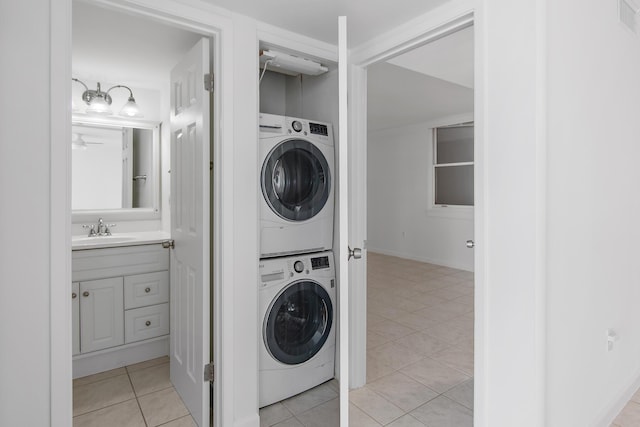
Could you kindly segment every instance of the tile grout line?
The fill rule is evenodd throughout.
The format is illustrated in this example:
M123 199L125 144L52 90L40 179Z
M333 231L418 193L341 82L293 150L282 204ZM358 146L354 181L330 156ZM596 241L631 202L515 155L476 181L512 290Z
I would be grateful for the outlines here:
M132 400L136 399L135 396L134 398L125 400L120 402L118 402L102 407L86 412L72 416L72 418L76 418L78 417L87 415L96 412L118 405L128 402Z
M149 427L149 425L147 421L144 413L142 410L138 397L138 395L132 381L129 370L125 367L127 374L128 379L133 391L136 401L137 405L143 420L145 427Z

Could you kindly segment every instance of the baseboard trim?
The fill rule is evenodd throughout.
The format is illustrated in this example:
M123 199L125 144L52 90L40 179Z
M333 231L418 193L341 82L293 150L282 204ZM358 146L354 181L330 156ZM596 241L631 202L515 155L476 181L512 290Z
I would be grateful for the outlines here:
M635 378L619 397L609 405L609 409L605 411L602 417L600 417L599 422L593 425L600 427L606 427L610 426L617 416L623 409L635 393L640 387L640 372L636 372Z
M169 335L165 336L143 341L89 353L77 355L73 357L73 379L118 368L148 360L168 355L169 353Z

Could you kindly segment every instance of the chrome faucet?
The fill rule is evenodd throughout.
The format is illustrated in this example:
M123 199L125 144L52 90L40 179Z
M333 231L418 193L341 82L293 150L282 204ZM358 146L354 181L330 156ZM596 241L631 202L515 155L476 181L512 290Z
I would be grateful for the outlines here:
M92 223L92 225L86 225L86 224L81 226L85 229L89 228L88 237L95 237L96 235L95 227Z
M99 236L106 235L106 233L107 227L102 218L99 218L97 226L97 233Z
M97 225L90 224L92 225L83 225L82 227L89 230L88 237L104 236L108 236L112 235L110 228L115 227L117 224L108 224L104 223L103 218L99 217Z

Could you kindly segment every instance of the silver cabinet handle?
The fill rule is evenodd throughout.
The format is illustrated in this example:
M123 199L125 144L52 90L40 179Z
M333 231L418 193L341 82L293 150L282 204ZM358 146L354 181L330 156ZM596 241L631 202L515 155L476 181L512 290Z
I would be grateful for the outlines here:
M84 297L88 297L90 295L88 291L84 291L83 294Z
M72 299L78 298L77 297L77 295L74 291L72 294Z
M149 320L145 322L146 327L147 326L150 326L151 324L151 320L150 322Z
M149 293L151 289L149 288L151 287L146 287L145 290L146 293Z
M362 249L360 248L356 248L350 249L352 248L348 247L348 259L349 261L352 257L357 260L357 259L361 259L362 255Z
M474 248L475 244L476 243L472 240L467 240L466 243L466 247L469 248Z

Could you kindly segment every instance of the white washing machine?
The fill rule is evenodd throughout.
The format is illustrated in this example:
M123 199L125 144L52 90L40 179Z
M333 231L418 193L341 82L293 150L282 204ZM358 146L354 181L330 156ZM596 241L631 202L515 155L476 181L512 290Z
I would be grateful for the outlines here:
M260 165L261 193L260 202L261 258L275 257L298 253L308 253L332 249L333 239L334 204L333 176L334 166L334 143L331 124L297 118L265 114L260 114Z
M261 324L261 337L259 361L259 407L263 407L305 391L333 378L335 362L336 294L334 261L332 252L326 252L263 260L260 263L259 304Z

